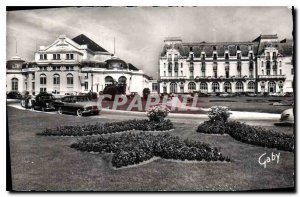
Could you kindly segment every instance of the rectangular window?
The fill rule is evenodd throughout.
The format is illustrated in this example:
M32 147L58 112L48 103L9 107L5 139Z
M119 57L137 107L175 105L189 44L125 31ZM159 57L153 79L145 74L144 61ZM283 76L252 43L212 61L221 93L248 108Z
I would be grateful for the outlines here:
M183 68L183 63L181 63L181 68Z
M253 78L253 70L251 70L249 74L249 77L252 78Z
M174 61L178 61L178 54L175 54L174 59Z
M56 60L56 54L53 54L53 60Z
M164 71L164 76L166 76L166 71Z
M46 92L46 88L40 88L40 92Z
M68 54L66 54L66 58L67 60L70 59L70 55Z
M202 77L205 77L205 70L202 70Z
M181 71L181 76L183 76L183 71Z
M44 54L44 59L47 60L47 54Z
M32 91L36 90L35 89L35 82L32 82Z
M153 83L152 86L152 91L158 91L158 84L157 83Z
M183 93L184 93L184 87L182 86L180 86L180 92Z
M271 70L267 69L267 73L265 74L270 75L270 71Z
M172 72L170 71L169 70L168 76L172 76Z
M84 87L85 85L85 90L88 90L88 82L85 82Z
M190 78L194 78L194 72L192 71L190 71Z
M282 75L282 70L280 68L279 73L280 71L280 75Z
M178 77L178 73L179 72L175 71L175 77Z
M43 58L43 54L40 54L40 60L44 59Z
M57 59L60 60L60 54L57 54Z
M74 59L74 54L70 54L70 59L74 60L72 59Z
M264 66L264 62L262 60L261 65L262 69Z

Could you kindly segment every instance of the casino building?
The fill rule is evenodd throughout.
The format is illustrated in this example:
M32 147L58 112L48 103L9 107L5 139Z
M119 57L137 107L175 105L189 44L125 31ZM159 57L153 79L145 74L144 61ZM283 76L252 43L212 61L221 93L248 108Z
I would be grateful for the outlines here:
M286 39L279 41L277 34L273 35L261 35L250 42L222 42L210 43L206 42L192 43L185 43L178 37L165 38L164 42L164 46L159 59L159 78L157 82L152 84L152 87L156 87L158 93L181 93L202 92L207 93L228 92L233 93L237 92L270 93L276 93L293 92L294 71L292 54L293 52L293 41Z
M27 62L16 56L7 61L6 70L7 75L6 80L7 92L12 91L17 91L22 92L27 91L34 96L40 92L47 92L60 95L86 93L91 91L97 93L103 90L107 85L116 84L123 87L124 94L128 94L135 92L142 95L143 89L149 86L149 77L141 70L129 63L116 57L112 54L97 44L85 35L82 34L72 39L63 35L59 36L54 42L47 46L42 46L35 53L35 61Z

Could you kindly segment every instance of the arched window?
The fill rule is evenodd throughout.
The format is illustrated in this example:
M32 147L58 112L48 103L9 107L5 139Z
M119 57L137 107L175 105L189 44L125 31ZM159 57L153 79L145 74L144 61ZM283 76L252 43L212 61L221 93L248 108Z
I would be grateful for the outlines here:
M73 85L74 81L73 83L73 76L70 72L68 75L67 73L67 85Z
M212 85L212 91L215 92L219 92L220 88L219 90L219 83L215 82L213 82Z
M227 92L231 92L232 91L232 87L230 82L225 82L224 85L224 91Z
M12 91L18 91L18 79L16 78L12 78L11 81L12 87Z
M126 84L127 78L123 76L122 76L118 79L118 83L121 84Z
M59 74L54 74L53 77L53 84L55 85L59 85L60 83L60 78Z
M196 84L194 82L190 82L188 85L188 90L191 91L196 90Z
M177 91L177 84L175 83L171 83L170 86L170 93L176 93Z
M255 82L251 81L250 81L247 86L248 90L249 91L254 92L255 90Z
M41 74L40 77L40 84L42 85L46 85L47 83L47 78L45 74Z
M106 76L108 77L105 77L105 86L112 85L114 83L114 79L110 76Z
M236 92L243 92L243 83L241 82L237 82L235 86Z
M203 92L207 92L208 91L208 87L207 83L203 82L201 83L200 84L200 91Z
M276 91L276 86L275 82L269 82L268 85L269 93L275 93Z

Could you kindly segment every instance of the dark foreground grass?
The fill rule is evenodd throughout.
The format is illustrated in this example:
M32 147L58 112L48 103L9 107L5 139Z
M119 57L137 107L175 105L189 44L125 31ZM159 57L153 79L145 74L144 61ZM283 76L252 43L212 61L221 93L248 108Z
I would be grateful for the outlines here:
M111 155L92 154L75 150L69 147L76 141L77 137L51 137L37 136L36 133L44 129L64 125L73 125L94 124L100 121L104 123L129 118L125 116L114 115L108 116L104 114L101 118L79 117L64 115L59 117L55 114L38 113L30 111L23 111L8 107L8 119L12 176L13 190L60 191L159 191L219 191L284 188L294 187L294 153L250 145L238 141L226 135L211 135L194 132L200 121L172 119L175 129L169 133L184 140L188 139L201 143L207 143L214 147L219 147L222 154L227 156L233 161L220 163L214 162L201 162L195 163L181 162L159 159L146 164L130 168L115 170L110 167ZM266 169L259 165L258 158L263 154L270 156L272 152L281 154L279 163L274 162L268 163Z

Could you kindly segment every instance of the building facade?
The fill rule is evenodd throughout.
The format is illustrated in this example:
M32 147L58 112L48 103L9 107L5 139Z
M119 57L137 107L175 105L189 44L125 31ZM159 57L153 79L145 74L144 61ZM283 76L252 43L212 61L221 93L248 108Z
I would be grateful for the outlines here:
M198 43L183 43L181 39L176 37L168 38L164 40L164 46L159 61L159 77L157 84L159 93L185 93L200 92L207 93L228 92L232 93L239 92L267 93L289 92L293 92L293 86L294 72L292 55L293 49L293 41L285 39L279 42L277 35L261 35L251 42L226 42L208 43L204 42Z
M33 95L43 92L47 92L60 95L86 93L91 91L97 93L104 90L105 87L112 84L117 84L123 87L123 93L128 94L135 92L142 95L143 89L149 86L149 77L141 70L129 63L116 57L104 49L86 36L82 34L72 39L62 35L50 45L46 46L42 46L35 53L35 61L27 62L18 57L13 58L7 62L7 91L17 91L22 92L27 91Z

